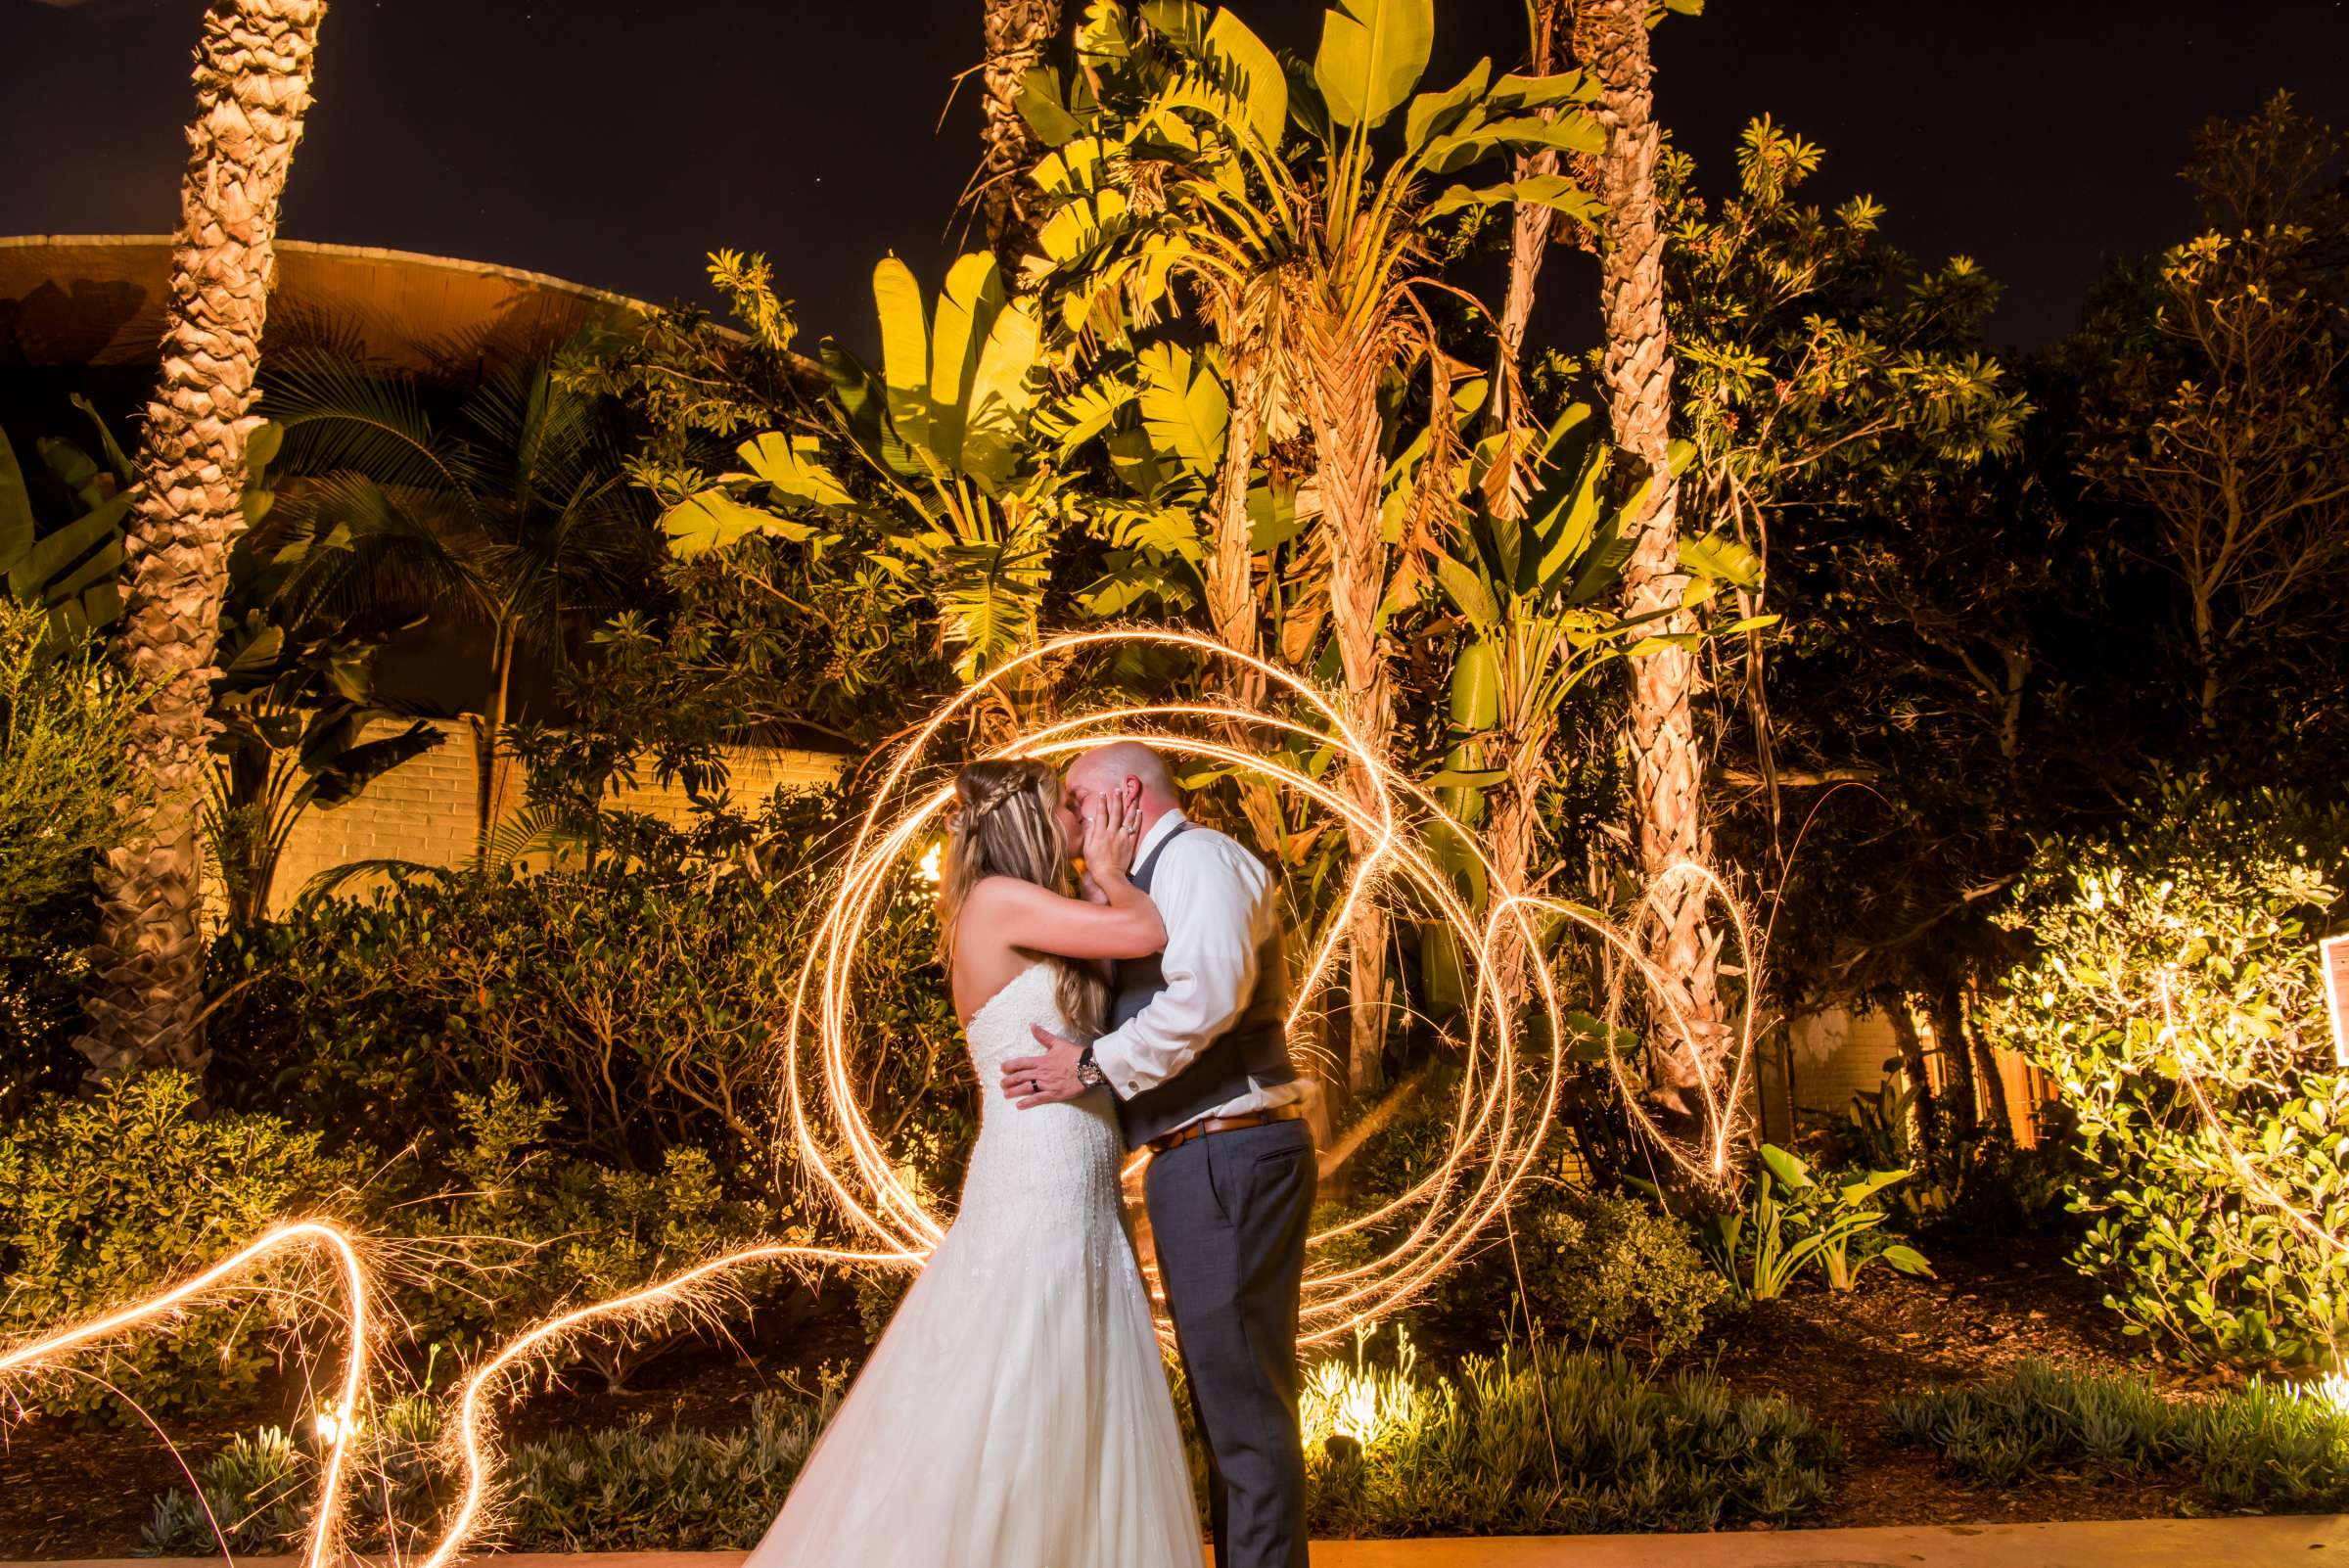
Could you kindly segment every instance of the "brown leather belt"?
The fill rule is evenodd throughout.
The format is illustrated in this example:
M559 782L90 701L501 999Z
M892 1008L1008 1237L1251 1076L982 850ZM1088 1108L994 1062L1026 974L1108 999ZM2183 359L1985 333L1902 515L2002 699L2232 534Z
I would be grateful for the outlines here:
M1190 1124L1172 1132L1147 1142L1146 1147L1154 1154L1164 1154L1189 1141L1207 1134L1254 1128L1302 1119L1307 1115L1302 1104L1291 1104L1232 1117L1210 1118Z

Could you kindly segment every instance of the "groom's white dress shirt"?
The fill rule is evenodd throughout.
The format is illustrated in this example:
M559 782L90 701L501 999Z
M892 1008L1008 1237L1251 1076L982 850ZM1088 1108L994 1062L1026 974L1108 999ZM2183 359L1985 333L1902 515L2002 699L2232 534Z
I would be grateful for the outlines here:
M1166 985L1131 1020L1093 1042L1094 1061L1119 1098L1128 1098L1174 1079L1242 1015L1257 978L1258 953L1275 926L1276 910L1270 877L1262 863L1229 837L1199 825L1167 842L1184 816L1172 808L1155 821L1135 849L1134 863L1139 866L1162 842L1166 847L1151 874L1150 894L1168 934L1160 964ZM1288 1083L1267 1084L1252 1079L1250 1091L1203 1113L1193 1121L1248 1114L1301 1101L1310 1090L1303 1077Z

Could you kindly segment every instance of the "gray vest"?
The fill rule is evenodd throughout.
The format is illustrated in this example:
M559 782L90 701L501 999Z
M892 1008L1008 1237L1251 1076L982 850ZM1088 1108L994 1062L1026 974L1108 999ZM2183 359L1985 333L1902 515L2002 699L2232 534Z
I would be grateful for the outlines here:
M1282 932L1276 922L1260 950L1256 982L1239 1018L1174 1078L1118 1103L1119 1120L1128 1147L1136 1147L1182 1126L1263 1084L1288 1084L1298 1076L1289 1058L1285 1034L1288 987ZM1109 1022L1112 1029L1125 1025L1167 987L1159 955L1116 962L1113 973ZM1133 885L1148 894L1159 857L1175 838L1192 827L1187 821L1178 823L1128 875Z

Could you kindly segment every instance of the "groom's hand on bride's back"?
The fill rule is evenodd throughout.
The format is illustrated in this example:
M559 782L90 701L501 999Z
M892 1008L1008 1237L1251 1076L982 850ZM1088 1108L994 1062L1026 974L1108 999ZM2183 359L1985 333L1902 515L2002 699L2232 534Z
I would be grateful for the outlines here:
M1002 1091L1022 1109L1076 1100L1087 1090L1079 1078L1079 1044L1033 1024L1030 1029L1042 1050L1041 1054L1012 1058L1003 1063Z

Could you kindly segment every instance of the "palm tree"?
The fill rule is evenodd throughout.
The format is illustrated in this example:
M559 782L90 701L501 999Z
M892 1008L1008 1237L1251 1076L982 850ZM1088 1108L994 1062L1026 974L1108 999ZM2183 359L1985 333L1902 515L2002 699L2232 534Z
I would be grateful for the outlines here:
M214 656L244 473L281 198L307 110L324 0L211 0L206 11L195 74L197 98L173 254L161 384L149 409L137 464L139 490L125 542L121 649L133 677L150 691L132 725L130 748L154 785L153 803L125 824L124 842L106 853L97 871L100 911L88 1030L76 1045L104 1073L151 1064L202 1068L199 903L201 792L207 771Z
M1490 405L1496 427L1507 427L1518 395L1517 383L1539 277L1557 215L1548 206L1528 202L1513 208L1508 281L1497 331L1499 349L1495 395ZM1528 10L1530 72L1539 76L1556 69L1561 15L1573 0L1531 0ZM1513 171L1518 181L1558 173L1559 151L1545 147L1517 155ZM1515 498L1504 491L1504 508ZM1545 119L1553 112L1541 111Z
M1060 23L1060 0L985 0L983 20L986 55L982 69L984 156L977 179L989 245L1007 274L1015 271L1034 238L1037 193L1023 176L1040 150L1017 109L1020 90L1027 72L1039 64L1042 51L1056 33Z
M1665 320L1664 227L1654 180L1661 134L1654 116L1647 0L1579 0L1575 51L1599 83L1595 110L1607 135L1597 165L1602 226L1603 372L1615 444L1645 465L1650 479L1623 586L1625 613L1664 638L1696 632L1695 617L1681 608L1688 576L1681 561L1670 432L1674 363ZM1703 807L1704 760L1690 700L1699 674L1691 642L1663 642L1631 666L1630 731L1639 868L1652 887L1682 863L1711 864L1711 846ZM1666 1098L1694 1085L1719 1060L1727 1041L1704 897L1684 880L1656 912L1660 933L1657 956L1703 1062L1659 1029L1653 1037Z
M1495 82L1485 61L1448 91L1412 95L1429 61L1435 14L1430 0L1348 0L1326 16L1308 89L1293 90L1275 56L1225 9L1209 19L1182 8L1152 8L1136 34L1117 7L1088 11L1077 46L1088 69L1064 81L1034 79L1022 105L1053 150L1035 175L1053 203L1026 276L1059 293L1058 315L1084 345L1129 340L1169 309L1169 279L1183 279L1215 333L1234 394L1215 500L1206 603L1224 641L1243 647L1245 479L1260 430L1301 429L1311 445L1312 473L1300 499L1321 552L1326 632L1338 655L1350 726L1373 748L1388 742L1395 721L1383 633L1401 553L1385 532L1396 434L1382 409L1382 391L1414 367L1426 366L1440 406L1456 367L1440 348L1423 298L1435 267L1421 241L1430 221L1459 208L1534 203L1588 217L1591 202L1561 175L1431 191L1430 184L1513 153L1597 148L1579 77L1508 76ZM1385 1042L1388 918L1375 897L1351 900L1348 1080L1357 1090L1377 1084ZM1417 527L1451 499L1458 443L1447 440L1422 464L1405 507ZM1374 148L1372 132L1401 115L1401 153ZM1358 857L1375 852L1374 835L1355 833Z
M411 382L365 373L326 354L296 355L271 379L272 403L287 434L285 467L290 474L318 476L318 509L366 534L407 541L405 571L438 585L449 612L487 630L484 711L469 715L476 752L477 849L486 848L509 800L511 761L503 749L518 658L527 649L561 661L567 633L585 618L621 609L623 594L649 579L657 541L630 487L604 400L560 382L550 360L517 364L496 373L466 398L446 430L434 420Z

